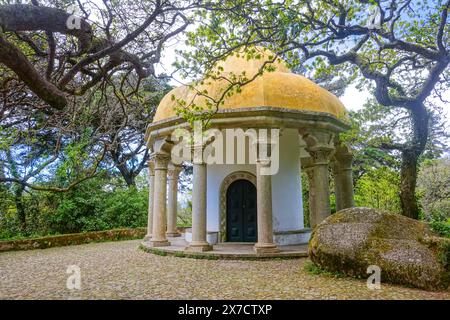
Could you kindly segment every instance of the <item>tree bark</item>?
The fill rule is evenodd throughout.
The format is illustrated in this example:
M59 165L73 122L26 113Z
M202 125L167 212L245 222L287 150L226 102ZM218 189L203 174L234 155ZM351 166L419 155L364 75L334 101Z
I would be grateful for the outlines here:
M409 107L412 119L412 141L410 145L405 147L402 151L402 159L400 177L400 198L402 210L402 214L408 217L415 219L419 219L419 207L416 195L416 187L419 159L425 149L429 134L429 115L424 103L417 103L410 106Z
M14 199L16 207L17 212L17 216L20 224L20 229L23 234L26 234L27 231L26 216L25 208L23 202L23 195L24 187L20 185L15 189L14 195Z
M128 168L125 160L121 159L120 159L119 155L121 151L119 150L112 150L110 151L111 157L116 167L119 171L124 180L129 188L136 187L135 178L136 176L134 172Z
M126 183L128 188L136 187L135 177L133 173L127 168L125 164L116 164L116 165L120 172Z
M401 206L403 215L414 219L418 219L419 215L419 209L415 192L416 186L417 175L418 157L413 150L407 149L402 152L402 159L400 177L400 194Z
M7 41L0 35L0 63L2 63L15 72L24 83L40 98L54 108L61 110L66 106L67 102L66 98L63 92L59 90L56 86L43 78L23 53L22 51Z
M68 20L70 23L70 14L60 9L42 6L37 6L26 4L11 4L0 6L0 26L6 31L12 31L16 32L25 31L38 31L59 32L59 33L72 35L78 38L80 46L82 52L86 52L91 45L92 37L92 28L88 22L80 18L78 21L80 26L68 27Z

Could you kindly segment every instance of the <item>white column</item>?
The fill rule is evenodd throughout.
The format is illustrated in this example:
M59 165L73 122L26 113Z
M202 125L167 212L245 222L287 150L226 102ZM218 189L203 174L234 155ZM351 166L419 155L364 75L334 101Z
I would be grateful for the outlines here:
M316 190L314 184L314 167L309 166L304 169L307 175L308 179L308 190L309 196L308 200L309 208L309 223L311 228L317 224L317 216L315 208L315 194Z
M183 167L170 163L168 169L168 193L167 227L167 231L166 235L170 237L177 237L181 235L177 229L177 207L178 181L179 175Z
M307 145L306 151L311 155L311 169L310 173L312 176L310 187L310 192L313 191L313 197L309 197L311 201L310 205L311 211L310 220L311 228L314 227L326 218L331 215L330 204L329 171L329 159L331 154L334 150L334 142L335 134L334 132L322 129L300 129L299 131Z
M349 208L354 206L354 194L352 172L352 167L353 155L347 147L338 146L336 150L335 156L337 169L337 174L335 177L335 184L338 191L340 195L340 204L338 210Z
M199 252L210 251L212 250L212 246L207 242L207 199L207 165L203 161L202 157L194 157L193 166L193 179L192 202L192 241L186 250ZM198 151L198 149L203 150L203 146L195 146L194 149Z
M254 246L254 251L259 254L264 253L273 253L279 251L276 245L273 241L272 192L272 187L271 180L272 176L269 169L271 165L271 161L269 158L265 158L271 151L270 141L258 141L258 157L256 163L257 203L257 236L258 234L257 242ZM261 148L266 150L269 152L260 152Z
M167 171L167 167L169 160L169 156L165 154L154 154L153 158L155 162L155 177L154 196L153 219L152 237L150 242L151 246L155 247L166 246L170 245L170 244L166 237L166 205Z
M330 154L333 150L332 148L324 147L315 147L308 150L312 157L313 163L313 169L314 207L314 217L311 222L311 227L314 227L326 218L331 215L330 202L329 175L329 158Z
M148 216L147 233L144 239L146 241L150 240L152 236L153 221L153 217L154 195L154 164L153 160L149 160L148 163L149 172L148 181L149 199L148 212Z

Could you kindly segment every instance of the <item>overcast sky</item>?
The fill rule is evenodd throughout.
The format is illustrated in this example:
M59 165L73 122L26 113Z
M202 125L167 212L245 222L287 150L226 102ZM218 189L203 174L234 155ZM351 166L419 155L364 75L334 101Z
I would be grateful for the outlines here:
M354 85L350 85L346 90L344 94L340 99L345 106L349 110L356 111L360 109L364 104L371 96L371 93L367 91L359 91ZM163 73L170 74L174 69L172 65L176 58L175 49L179 50L184 47L183 41L178 40L171 43L165 48L161 62L156 69L157 73ZM435 99L435 105L442 106L445 113L445 117L450 124L450 104L444 105L439 99ZM172 80L171 83L174 86L179 86L180 82L185 83L186 81L174 75L176 80ZM450 101L450 89L444 95L444 99ZM450 125L448 129L450 130Z

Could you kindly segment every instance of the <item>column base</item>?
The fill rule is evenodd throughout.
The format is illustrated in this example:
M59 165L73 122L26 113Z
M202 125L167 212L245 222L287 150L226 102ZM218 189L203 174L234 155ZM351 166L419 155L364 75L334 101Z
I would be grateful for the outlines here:
M159 247L170 246L170 242L167 240L150 240L149 245L152 247Z
M151 234L147 234L147 236L146 234L143 240L143 241L147 241L145 242L150 241L151 241L152 235Z
M189 252L201 252L212 251L214 247L207 242L192 242L185 250Z
M175 232L166 232L166 236L169 237L180 237L181 235L182 234L177 231L173 231Z
M257 243L254 245L254 249L255 253L259 254L270 253L276 253L280 251L275 243Z

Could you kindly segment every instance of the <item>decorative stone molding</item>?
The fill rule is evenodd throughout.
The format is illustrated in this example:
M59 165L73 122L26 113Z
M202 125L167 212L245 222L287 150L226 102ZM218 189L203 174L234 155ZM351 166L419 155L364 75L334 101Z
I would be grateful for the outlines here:
M184 169L183 168L181 165L174 165L173 163L169 163L168 168L168 180L178 180L180 172Z
M219 240L221 242L226 242L226 226L226 210L227 198L226 196L228 188L233 182L241 179L250 181L256 188L256 176L249 172L243 171L238 171L230 174L224 178L220 187L219 202L219 217L220 221Z
M161 170L166 170L166 172L168 168L168 164L170 160L170 156L169 154L161 153L154 153L150 155L150 159L153 161L154 165L154 171Z
M295 110L277 107L262 106L260 107L244 108L220 110L216 112L210 122L212 128L241 127L266 127L269 123L271 127L278 128L323 128L335 132L342 132L347 130L351 127L343 121L328 113L303 110ZM170 135L172 131L178 128L183 128L188 130L191 128L190 123L181 117L172 118L152 123L147 127L145 139L148 143L148 147L152 145L152 140L165 135Z

